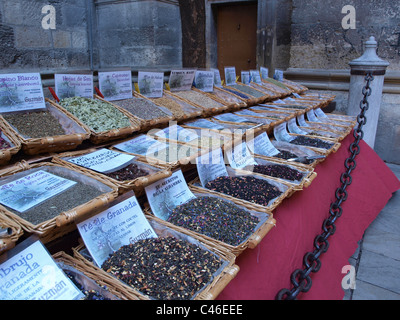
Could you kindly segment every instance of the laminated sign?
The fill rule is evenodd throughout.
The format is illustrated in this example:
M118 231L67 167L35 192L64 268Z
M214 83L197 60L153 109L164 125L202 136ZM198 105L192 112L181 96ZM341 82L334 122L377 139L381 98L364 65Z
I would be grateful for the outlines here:
M191 90L192 85L195 77L196 70L171 70L171 71L168 84L171 91L182 91Z
M55 74L55 88L56 94L60 100L61 99L72 97L78 97L93 98L93 74Z
M159 98L163 96L163 87L164 73L154 72L145 72L139 71L138 74L138 84L139 92L143 95L150 98Z
M257 164L254 159L249 150L245 142L243 142L237 146L234 146L234 149L230 148L226 150L226 154L231 167L235 169L241 169L247 166L255 165Z
M295 139L294 138L294 137L289 134L286 129L287 123L285 122L286 123L282 123L274 127L274 136L277 141L280 141L289 142Z
M197 170L199 177L201 183L203 187L210 181L212 181L221 176L228 176L228 172L227 172L223 156L221 149L215 149L210 152L206 154L200 156L196 158L196 162Z
M118 144L114 146L116 148L122 151L129 153L136 154L141 156L145 156L157 150L161 150L167 148L167 144L162 142L158 141L151 137L146 135L140 135L140 136Z
M252 139L251 141L247 142L247 145L250 151L257 155L269 156L270 157L274 156L280 153L281 152L277 149L275 147L271 142L266 132L265 132Z
M225 76L225 84L228 86L236 84L236 71L235 67L226 67L224 68Z
M31 110L38 109L46 109L45 102L40 74L38 73L21 73L17 74L4 74L0 75L0 113Z
M132 79L130 69L125 71L99 72L98 75L99 82L99 86L100 90L103 95L105 100L110 101L129 99L133 97L132 90Z
M196 88L205 92L213 92L214 82L214 72L212 71L203 71L197 70L199 71L196 71L194 83Z

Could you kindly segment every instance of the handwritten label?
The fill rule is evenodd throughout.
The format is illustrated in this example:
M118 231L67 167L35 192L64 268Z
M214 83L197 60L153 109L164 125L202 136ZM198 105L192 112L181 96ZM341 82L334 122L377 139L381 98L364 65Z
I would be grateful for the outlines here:
M196 71L197 70L171 70L169 81L168 83L171 91L182 91L191 90Z
M261 134L260 134L250 141L247 142L247 145L251 152L258 155L269 156L274 156L280 153L281 152L277 149L275 147L270 140L266 132L265 132Z
M243 168L250 165L254 165L257 164L254 159L249 150L246 143L242 142L239 146L234 146L233 150L232 148L227 149L226 151L226 155L230 164L231 168L238 169Z
M39 171L32 173L13 181L0 186L0 203L19 212L23 212L31 208L62 192L76 184L76 182L52 174L43 170L39 170Z
M213 92L214 86L214 72L210 71L201 71L197 70L195 76L195 87L205 92Z
M226 67L224 68L225 78L225 83L227 86L234 85L236 82L236 71L235 67Z
M224 162L223 154L221 149L215 149L208 153L196 158L196 162L197 170L199 177L201 183L203 187L210 181L212 181L218 177L223 176L229 176Z
M163 96L163 91L164 73L156 72L148 72L138 71L138 87L141 94L147 97L152 98L158 98Z
M282 123L274 127L274 136L277 141L284 141L289 142L293 140L295 138L287 132L287 123L285 122L286 123Z
M42 85L41 78L39 73L20 73L16 74L4 74L0 75L0 113L39 109L43 109L46 108Z
M302 130L298 127L296 122L296 118L292 118L288 120L288 128L290 133L301 134L306 134L308 133Z
M267 79L269 78L268 73L269 75L269 69L265 67L260 67L261 79Z
M198 138L198 136L196 132L192 130L183 128L183 127L177 125L173 125L161 130L160 130L155 133L155 135L161 138L183 142L189 142L194 140Z
M105 100L110 101L126 99L132 98L132 83L131 70L126 71L98 72L99 88L105 99Z
M156 140L148 135L140 135L140 136L113 146L122 151L142 156L146 156L149 153L156 149L159 150L167 148L167 144Z
M171 212L175 207L184 203L195 197L188 187L181 170L178 170L169 177L160 180L144 188L153 214L163 220L167 220Z
M214 86L219 87L223 86L222 85L222 82L220 74L220 71L217 69L213 68L209 69L214 73Z
M66 158L67 161L75 164L98 172L105 173L113 172L123 168L127 166L135 157L131 155L126 154L103 148L99 150L88 154L77 157L71 158L70 159Z
M84 297L83 293L79 290L58 266L40 241L35 241L24 249L20 251L0 265L0 300L78 300Z
M57 95L59 99L62 99L72 97L80 97L93 98L93 74L55 74L55 90Z
M111 253L119 249L121 246L130 244L142 239L153 238L158 237L145 217L139 204L135 196L132 196L118 203L106 210L88 219L77 224L78 229L86 247L98 266L101 266Z

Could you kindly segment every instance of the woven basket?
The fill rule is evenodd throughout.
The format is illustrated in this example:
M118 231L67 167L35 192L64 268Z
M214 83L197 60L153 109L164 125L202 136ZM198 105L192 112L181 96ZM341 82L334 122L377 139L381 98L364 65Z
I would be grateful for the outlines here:
M14 155L18 153L20 151L21 147L21 143L17 136L16 136L14 131L8 123L0 116L0 127L1 137L5 140L10 144L10 148L0 149L0 165L4 165L8 163Z
M16 222L5 215L4 216L0 210L0 228L2 229L6 229L10 228L11 232L12 233L4 237L0 238L0 255L5 252L11 249L15 246L16 243L23 234L24 233L21 226L16 223Z
M22 147L23 152L28 155L35 155L43 153L49 153L65 151L74 149L81 145L83 141L89 139L90 133L87 127L83 125L62 108L55 104L50 100L46 98L46 108L60 123L66 132L64 135L52 136L37 138L33 138L25 137L17 131L18 130L9 124L9 130L19 141ZM7 121L1 117L2 121L7 122Z
M319 139L326 142L331 143L333 143L333 146L329 149L328 150L320 148L305 146L306 147L317 152L326 155L324 156L328 156L329 154L337 152L341 145L341 143L336 140L322 137L318 137L306 135L295 134L289 133L290 136L306 136L306 137Z
M251 106L259 104L272 100L272 98L264 92L253 87L248 86L240 82L236 82L235 85L239 87L246 87L250 88L256 92L263 96L261 96L257 97L250 94L245 91L242 91L236 88L230 88L230 86L223 86L222 88L228 89L232 89L236 91L238 91L251 98L246 101L247 102L247 106Z
M100 190L104 190L104 193L83 204L77 206L65 212L60 212L59 215L48 220L35 225L9 210L4 206L0 205L0 212L7 217L11 219L21 226L24 231L35 234L40 237L41 241L45 243L49 242L66 234L76 229L76 227L72 222L78 217L88 214L105 206L118 196L118 192L117 187L106 180L101 180L96 177L91 177L73 169L70 169L54 163L43 162L29 165L27 162L23 161L5 171L2 177L3 183L5 178L12 180L14 175L23 176L23 172L39 170L47 170L52 173L62 172L65 176L71 176L83 183L94 185Z
M101 132L97 132L91 129L84 123L79 119L71 113L54 101L49 99L45 99L47 101L63 110L69 117L73 119L83 127L90 133L90 141L95 144L99 144L115 140L124 138L141 129L141 126L139 121L129 113L125 110L113 104L114 107L128 118L129 118L131 125L128 127L121 128L109 130ZM99 96L95 95L94 98L102 100L110 104L110 102L106 101ZM66 151L65 149L61 151Z
M78 281L82 286L84 290L94 290L99 293L106 298L110 300L129 300L123 294L122 286L120 286L120 291L118 291L112 287L107 287L107 285L99 276L96 271L91 265L77 259L69 255L62 251L53 254L52 256L57 264L64 272L68 272L74 276L76 281Z
M146 215L146 217L156 233L159 237L172 236L181 239L186 239L191 242L199 245L205 249L212 252L221 258L225 263L223 269L215 275L211 283L206 284L204 288L194 297L194 300L214 300L220 293L236 275L240 268L234 264L235 260L235 256L231 253L226 251L225 249L214 244L212 245L192 235L188 235L168 227L161 221L157 220L154 216ZM74 256L79 260L85 261L85 263L92 265L98 275L106 284L108 288L112 287L114 288L122 286L124 295L129 299L150 300L151 298L119 280L109 274L89 261L82 252L85 248L84 244L72 249L74 250Z
M231 111L238 110L247 106L247 104L245 100L231 94L227 92L214 88L213 92L205 92L193 87L192 90L199 92L222 104L222 105L226 105L227 107L226 111ZM236 100L233 102L228 100L225 98L229 98L231 100Z
M260 221L251 235L241 243L235 246L231 245L197 232L178 226L154 216L150 208L147 205L143 213L150 216L155 220L160 222L172 229L177 230L182 233L192 236L194 235L202 240L203 242L210 243L211 246L215 245L223 248L227 251L233 253L237 258L246 248L254 249L274 226L276 225L276 221L273 217L272 213L266 212L247 210L251 215L258 217ZM228 200L217 195L206 193L192 192L197 197L203 197L203 196L219 198L226 202L233 203Z
M283 79L282 82L283 83L294 92L300 94L304 93L309 90L306 86L302 85L301 84L287 79Z
M102 180L108 180L112 184L118 187L119 194L125 193L130 190L134 191L136 196L142 195L145 187L159 180L170 176L172 173L171 171L163 167L151 166L145 163L138 161L134 160L133 163L137 165L141 169L147 170L150 174L148 175L136 178L132 180L120 181L107 176L107 175L98 172L75 164L67 161L67 159L84 155L95 151L98 149L88 149L83 151L70 152L59 154L52 158L52 162L84 173L89 176L95 176Z
M252 82L251 81L250 86L266 93L270 96L270 101L277 99L283 98L289 95L290 93L283 90L282 91L282 92L279 91L275 88L271 86L265 85L264 84L264 83L259 84Z

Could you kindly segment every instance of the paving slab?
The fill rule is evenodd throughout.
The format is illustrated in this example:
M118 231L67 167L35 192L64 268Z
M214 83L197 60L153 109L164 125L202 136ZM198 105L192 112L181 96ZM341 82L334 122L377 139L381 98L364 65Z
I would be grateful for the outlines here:
M347 290L344 300L400 300L400 294L398 294L393 292L371 284L363 281L357 280L356 283L356 288L350 292L350 290Z

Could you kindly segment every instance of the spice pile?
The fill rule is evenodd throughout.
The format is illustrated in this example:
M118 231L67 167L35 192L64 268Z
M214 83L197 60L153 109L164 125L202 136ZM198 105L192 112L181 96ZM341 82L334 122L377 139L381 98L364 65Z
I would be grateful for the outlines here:
M162 97L160 98L156 98L152 100L170 110L176 118L180 118L185 116L186 114L182 107L178 102L168 98Z
M140 168L139 168L137 164L132 163L127 166L119 170L112 172L109 173L105 173L105 175L116 180L121 181L133 180L139 177L149 175L149 172Z
M131 125L129 118L109 103L96 99L80 97L72 97L60 100L59 104L79 119L94 131L99 132L107 131L121 128L130 127Z
M212 238L234 246L238 245L250 236L259 222L258 218L252 215L247 211L233 204L218 198L205 196L193 199L175 208L171 213L167 221L173 224L195 232L203 234Z
M0 128L0 150L2 149L6 149L11 147L11 145L2 137L1 136L2 132Z
M297 145L303 145L311 147L327 149L328 150L335 144L333 143L329 143L324 141L317 138L313 138L302 136L297 136L295 139L290 142L291 143Z
M63 270L65 271L64 272L67 276L74 284L85 296L82 300L110 300L109 298L105 297L99 292L95 290L91 289L90 290L86 289L76 280L75 275L68 271Z
M285 150L282 150L278 149L280 153L274 156L275 157L286 160L294 158L298 158L299 156L295 154ZM316 160L311 159L307 159L303 161L294 161L297 162L305 164L310 164L314 162Z
M133 98L115 101L113 103L126 110L135 116L141 119L150 120L154 119L170 117L170 115L160 109L157 105L146 99L141 98Z
M188 90L186 91L173 92L175 94L182 98L190 101L205 108L219 108L223 105L218 102L210 98L206 95L192 90Z
M280 165L255 165L253 169L254 172L274 177L292 181L299 181L303 179L303 173L295 169L286 166Z
M266 94L263 93L250 87L242 85L237 85L237 84L235 85L230 85L229 87L235 90L240 91L253 97L258 98L265 96Z
M109 257L102 265L102 269L111 274L128 285L153 298L163 300L182 300L191 299L205 285L212 280L214 273L222 266L222 261L214 255L187 241L177 239L173 237L166 237L164 238L153 238L140 240L132 244L123 246Z
M41 111L37 112L17 113L4 114L3 117L13 126L17 129L20 134L26 137L32 138L51 137L51 136L64 135L65 131L62 127L58 120L48 111Z
M210 190L218 192L263 206L267 206L271 200L281 195L282 193L277 187L272 185L268 181L250 176L233 177L221 176L212 181L208 182L205 187Z
M216 96L216 97L225 101L229 103L242 103L242 100L241 100L235 96L224 91L220 90L214 90L211 94Z

